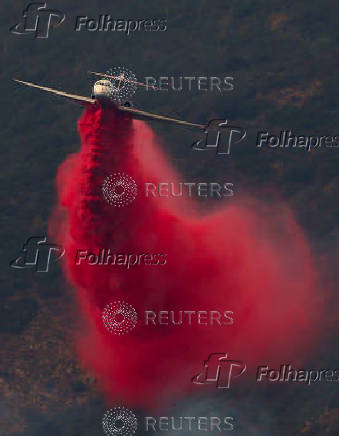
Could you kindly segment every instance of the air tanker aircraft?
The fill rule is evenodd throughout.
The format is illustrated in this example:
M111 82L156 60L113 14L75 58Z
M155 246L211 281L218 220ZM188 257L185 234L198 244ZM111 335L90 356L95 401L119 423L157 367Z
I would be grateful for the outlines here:
M36 88L68 99L81 105L88 106L92 105L98 102L102 105L107 105L112 104L121 111L127 112L132 114L133 118L140 119L146 119L164 121L175 123L179 125L202 129L206 126L185 121L143 111L133 107L131 107L131 103L127 100L123 102L121 97L125 95L123 90L129 86L136 87L141 86L153 89L158 89L158 88L133 80L128 79L124 73L117 75L106 74L93 72L88 72L92 74L103 77L103 78L95 82L92 89L92 93L91 97L87 97L68 93L51 88L39 85L29 82L22 81L17 79L13 79L16 83L27 86Z

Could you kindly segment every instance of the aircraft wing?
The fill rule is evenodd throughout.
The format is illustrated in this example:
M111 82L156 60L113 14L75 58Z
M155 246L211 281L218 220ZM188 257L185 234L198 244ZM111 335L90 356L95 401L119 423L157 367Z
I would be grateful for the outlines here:
M37 88L44 91L53 93L54 94L74 101L78 103L83 105L94 104L96 100L89 98L91 97L86 97L68 93L51 88L38 85L37 85L33 83L23 81L15 79L13 79L15 82L26 86Z
M205 127L204 125L198 124L193 123L182 120L176 119L169 117L155 114L143 111L135 108L122 106L118 106L119 109L123 111L128 112L132 114L134 118L146 119L150 119L162 121L166 121L170 122L189 127L195 127L200 129L204 129Z
M151 113L134 108L130 107L122 106L118 106L119 109L125 112L131 113L134 118L144 119L148 119L171 122L179 125L203 129L206 127L203 125L197 124L161 115ZM51 88L42 86L29 82L22 81L17 79L12 79L17 83L27 86L36 88L44 91L49 92L76 102L83 105L95 104L96 100L91 98L68 93Z

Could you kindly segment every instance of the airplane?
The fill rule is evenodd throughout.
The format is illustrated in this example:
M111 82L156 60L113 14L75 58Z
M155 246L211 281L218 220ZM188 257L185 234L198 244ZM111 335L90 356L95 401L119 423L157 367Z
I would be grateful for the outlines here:
M37 84L16 79L13 79L16 83L30 87L36 88L70 100L84 106L90 106L97 103L97 102L102 105L109 104L113 104L117 109L131 114L133 118L145 120L152 120L165 121L177 124L183 126L205 130L206 126L162 115L150 113L133 107L131 107L131 103L127 101L123 104L120 104L120 101L115 99L114 96L115 92L119 90L122 82L130 80L125 78L123 74L115 76L99 73L90 73L106 77L95 82L92 89L92 93L91 97L87 97L69 93L45 86L41 86ZM109 78L120 81L117 89L113 83ZM140 82L134 82L139 86L149 86Z

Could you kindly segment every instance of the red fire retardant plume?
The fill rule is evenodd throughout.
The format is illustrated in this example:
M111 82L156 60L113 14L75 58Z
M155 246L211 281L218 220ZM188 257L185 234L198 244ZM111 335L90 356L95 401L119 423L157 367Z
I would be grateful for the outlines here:
M57 241L65 247L64 266L68 280L74 285L82 316L81 328L77 338L78 353L84 367L93 371L111 404L121 404L132 407L154 407L193 392L201 394L210 387L191 383L192 377L203 371L203 363L210 353L228 353L229 359L245 362L249 370L236 381L240 384L257 365L277 365L290 363L297 368L314 333L313 305L316 279L308 246L300 229L285 206L245 206L245 202L225 198L219 209L208 214L200 212L194 200L187 198L146 197L144 183L178 182L186 180L178 177L157 145L153 132L144 122L134 121L112 108L104 108L99 105L85 110L78 123L81 140L81 152L69 156L59 169L57 179L59 203L51 219L51 227ZM193 317L191 325L184 319L184 325L144 325L144 310L161 311L233 311L234 325L198 325ZM90 265L84 261L76 265L77 249L96 254L103 248L117 254L166 253L167 265L138 265L127 268L122 265ZM117 172L128 174L138 185L138 195L132 203L123 207L115 207L105 203L101 188L106 177ZM108 332L102 324L102 312L109 303L119 300L132 305L138 313L138 324L130 333L118 336Z

